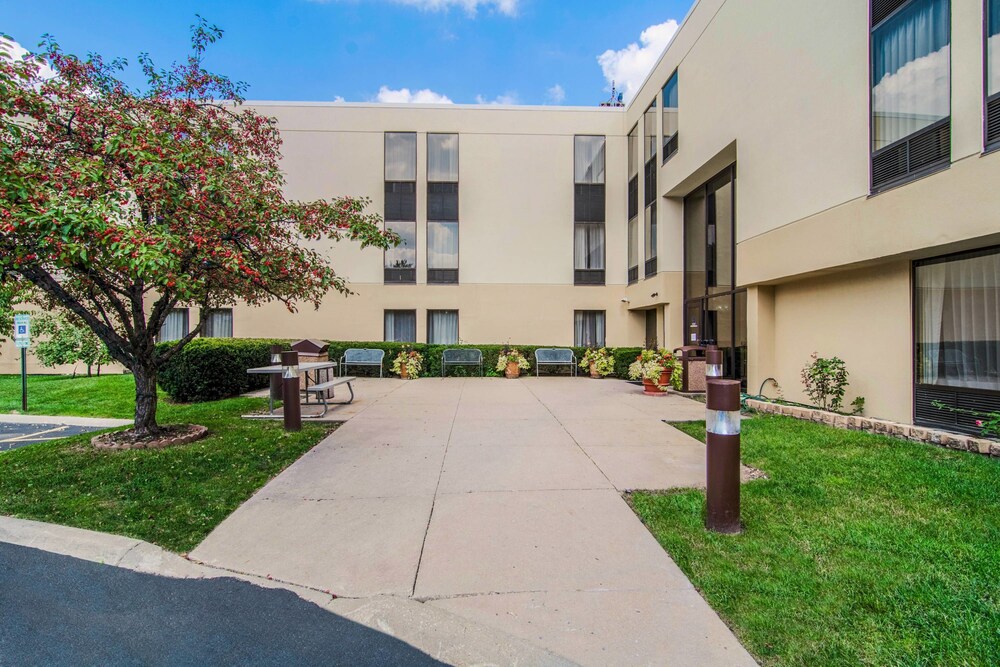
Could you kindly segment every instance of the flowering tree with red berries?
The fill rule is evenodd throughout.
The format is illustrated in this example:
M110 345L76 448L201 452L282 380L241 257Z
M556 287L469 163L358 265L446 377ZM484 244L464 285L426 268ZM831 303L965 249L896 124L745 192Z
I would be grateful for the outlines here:
M134 373L136 387L135 438L156 436L157 370L202 331L207 310L240 301L253 305L280 300L293 312L301 302L317 307L328 292L351 293L322 254L302 245L325 237L385 249L399 240L381 229L379 216L364 212L368 200L351 198L302 202L285 199L279 162L281 141L274 121L242 106L243 86L202 68L204 51L222 32L200 20L192 29L192 52L187 61L159 70L145 54L139 58L146 83L140 90L123 83L124 60L107 62L93 54L84 60L64 53L52 39L44 42L40 53L17 60L5 52L0 38L0 285L14 281L30 284L49 304L69 310L96 333L114 358ZM200 307L201 319L185 338L167 347L156 347L156 337L170 310L180 304ZM47 63L56 76L42 77L42 65Z

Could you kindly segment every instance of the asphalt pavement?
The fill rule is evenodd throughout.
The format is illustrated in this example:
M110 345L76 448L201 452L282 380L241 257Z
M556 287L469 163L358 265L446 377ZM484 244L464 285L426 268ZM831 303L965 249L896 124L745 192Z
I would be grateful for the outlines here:
M406 643L334 614L281 589L267 589L234 579L176 579L150 575L0 542L0 665L283 665L443 665Z
M90 432L103 429L97 427L93 427L64 424L38 423L12 423L0 422L0 452L23 446Z

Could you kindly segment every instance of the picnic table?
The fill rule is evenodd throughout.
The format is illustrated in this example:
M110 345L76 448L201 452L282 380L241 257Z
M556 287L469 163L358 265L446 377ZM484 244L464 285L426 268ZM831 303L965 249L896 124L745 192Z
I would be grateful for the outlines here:
M321 361L319 362L305 362L299 363L298 368L300 372L304 374L305 382L305 386L301 389L305 394L305 405L311 405L309 398L310 392L308 391L311 379L313 385L321 384L319 381L319 372L326 369L334 369L338 367L337 361ZM255 368L251 368L247 370L248 374L275 374L280 375L283 369L282 365L278 364ZM275 414L274 401L274 397L269 393L269 416L274 417L279 417Z

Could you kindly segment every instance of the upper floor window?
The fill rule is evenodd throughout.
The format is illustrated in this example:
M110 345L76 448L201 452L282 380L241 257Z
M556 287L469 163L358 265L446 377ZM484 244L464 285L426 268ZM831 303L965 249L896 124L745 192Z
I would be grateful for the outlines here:
M416 283L416 132L386 132L384 136L385 154L385 213L386 227L400 235L402 242L397 246L386 251L384 263L384 282L389 283Z
M663 160L665 161L677 151L678 147L678 73L675 71L663 88Z
M605 184L605 136L575 136L574 168L575 184Z
M410 132L385 132L385 181L402 181L407 182L416 180L416 133Z
M429 133L427 137L428 149L428 182L459 182L459 134L451 134Z
M429 133L427 139L427 282L433 284L453 284L459 281L459 252L459 134Z
M628 179L628 185L627 218L632 219L638 215L638 175L639 169L638 156L638 123L629 133L627 139Z
M604 265L606 204L605 181L605 156L606 138L602 136L581 136L574 137L574 285L603 285L605 281Z
M871 80L872 84L872 184L874 191L949 163L950 157L950 0L872 0Z
M657 103L655 98L644 114L643 122L644 126L644 161L648 163L652 159L656 157L658 141L657 122Z
M1000 0L987 0L986 7L986 138L986 144L989 149L1000 145Z

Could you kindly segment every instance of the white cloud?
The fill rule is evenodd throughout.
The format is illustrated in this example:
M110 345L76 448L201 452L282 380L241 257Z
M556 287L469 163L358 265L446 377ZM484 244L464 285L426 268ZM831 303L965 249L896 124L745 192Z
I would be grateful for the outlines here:
M478 94L475 99L477 104L484 105L515 105L519 104L519 97L517 92L509 91L503 94L497 95L493 100L489 100Z
M663 23L650 26L640 33L640 43L632 43L620 50L607 50L597 58L609 86L614 82L619 91L624 92L625 100L630 100L636 93L679 27L678 21L672 19Z
M507 16L517 16L521 0L382 0L406 6L414 7L422 11L446 11L453 7L464 9L471 16L477 15L477 11L481 8ZM327 4L333 0L309 0L319 4Z
M547 89L547 93L548 101L552 104L559 105L564 101L566 96L564 88L560 84L556 84Z
M346 102L345 97L337 95L333 100L334 103L344 103Z
M23 58L29 52L17 42L8 38L0 36L0 50L2 50L14 59L19 60ZM39 75L44 79L53 78L56 74L47 63L43 63L40 68Z
M380 103L405 103L428 104L453 104L452 100L446 96L428 89L424 89L413 91L407 88L403 88L396 90L391 89L386 86L382 86L373 100Z

